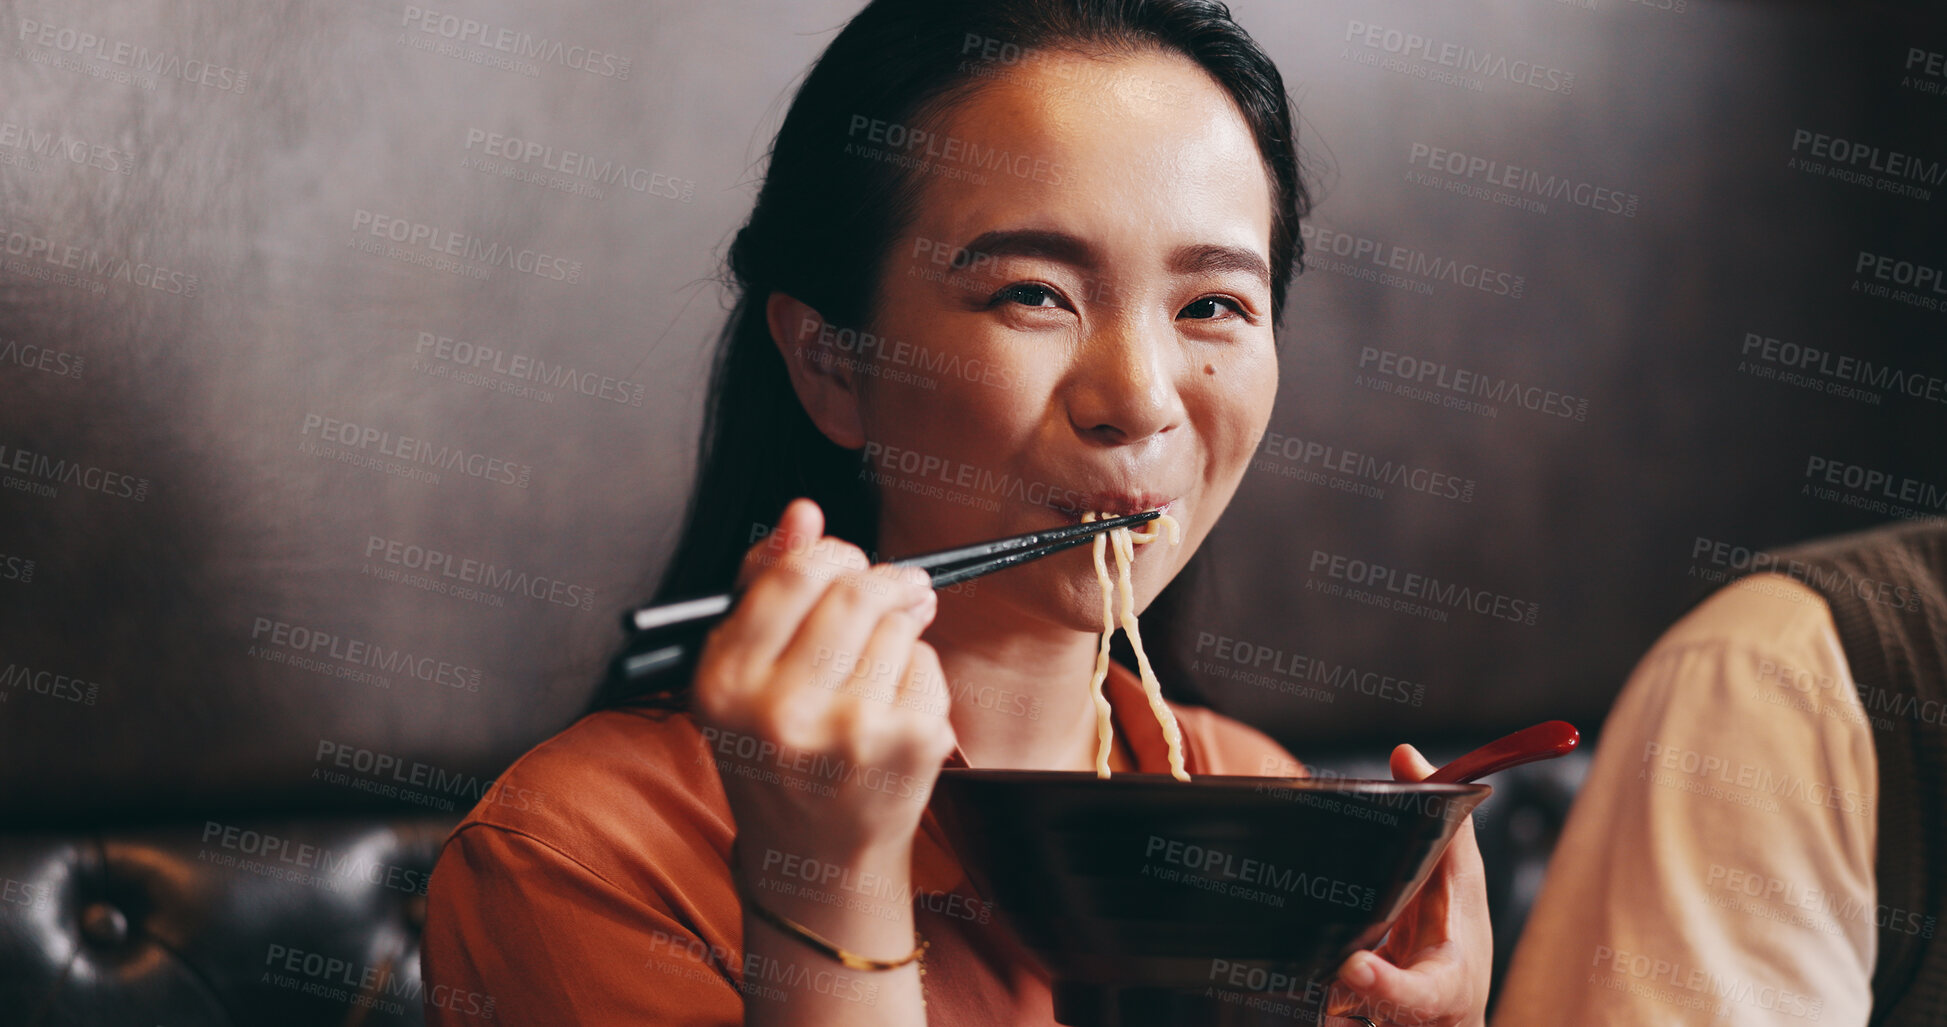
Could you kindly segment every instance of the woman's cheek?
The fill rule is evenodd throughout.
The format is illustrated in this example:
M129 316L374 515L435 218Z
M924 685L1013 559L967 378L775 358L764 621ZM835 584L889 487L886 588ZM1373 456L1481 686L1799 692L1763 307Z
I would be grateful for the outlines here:
M1254 361L1244 366L1215 365L1215 373L1202 376L1206 424L1202 433L1209 441L1208 458L1216 480L1226 486L1225 494L1241 480L1256 446L1266 430L1275 401L1277 385L1275 362Z

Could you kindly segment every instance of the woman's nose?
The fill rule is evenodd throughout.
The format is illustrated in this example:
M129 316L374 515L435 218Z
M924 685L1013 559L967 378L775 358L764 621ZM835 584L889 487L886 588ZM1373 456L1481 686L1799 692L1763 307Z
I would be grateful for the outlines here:
M1067 415L1078 434L1105 444L1125 444L1143 440L1168 430L1181 421L1184 410L1174 374L1181 362L1180 345L1172 326L1117 319L1098 328L1078 351L1077 364L1068 381Z

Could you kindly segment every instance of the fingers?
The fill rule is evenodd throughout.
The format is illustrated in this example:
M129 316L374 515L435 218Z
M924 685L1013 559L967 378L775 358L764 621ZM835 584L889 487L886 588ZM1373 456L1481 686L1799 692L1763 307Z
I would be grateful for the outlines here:
M1391 755L1390 764L1395 781L1410 782L1418 782L1429 776L1437 769L1414 747L1408 744L1401 744L1394 749Z
M793 723L783 725L801 731L813 729L813 721L834 717L871 724L885 722L882 716L859 717L860 710L894 709L914 648L937 606L929 587L922 590L920 606L899 606L900 589L913 587L912 575L924 573L881 567L868 572L865 582L833 586L800 628L796 639L779 658L774 675L780 703L798 705ZM796 745L824 745L827 739L807 734L782 739ZM868 752L854 754L868 759L875 754Z
M834 582L867 568L867 559L857 547L838 539L817 536L824 520L815 503L801 499L792 501L781 518L778 529L746 554L741 579L748 582L731 613L711 631L698 671L707 678L732 682L752 680L774 663L795 635L802 622ZM735 664L726 668L716 661L734 653Z
M1492 937L1486 904L1484 870L1470 817L1463 819L1432 873L1402 911L1379 952L1357 952L1343 963L1334 998L1334 1012L1360 1012L1384 1023L1456 1024L1484 1010L1492 951ZM1413 746L1401 744L1391 753L1390 768L1396 781L1418 783L1437 769Z
M778 734L777 741L814 749L823 747L857 717L859 700L871 694L889 706L904 679L910 651L938 607L926 572L887 565L870 567L863 551L839 539L816 536L824 520L815 503L800 499L787 506L774 533L745 556L744 569L747 584L730 615L712 631L698 669L697 712L724 727L755 727L752 717L762 718Z
M899 704L913 711L927 723L928 730L915 734L923 748L915 757L920 765L936 766L944 762L957 746L957 737L949 719L950 695L945 675L936 651L927 642L919 641L913 647L906 677L900 692Z
M1451 884L1446 878L1456 872L1462 876L1472 873L1484 873L1471 817L1466 817L1443 855L1440 871L1436 875L1443 885ZM1414 747L1408 744L1400 744L1391 753L1390 765L1395 781L1418 782L1429 776L1437 769Z
M1471 972L1455 943L1443 942L1417 952L1410 966L1402 968L1371 952L1354 953L1342 966L1337 983L1350 994L1334 998L1335 1014L1360 1013L1385 1022L1436 1024L1457 1022L1471 1007Z
M804 551L816 544L823 534L824 520L822 510L815 502L802 497L793 500L785 507L775 528L767 537L746 552L736 582L736 589L745 589L764 568L775 561L775 554L791 551Z
M776 672L782 679L808 683L840 666L850 668L866 657L867 648L884 619L896 617L901 621L893 626L898 636L908 638L897 655L882 650L883 658L895 664L885 673L884 684L889 687L901 679L906 661L904 651L931 620L938 604L925 571L882 564L872 568L847 572L830 583L798 624L792 638L776 659Z

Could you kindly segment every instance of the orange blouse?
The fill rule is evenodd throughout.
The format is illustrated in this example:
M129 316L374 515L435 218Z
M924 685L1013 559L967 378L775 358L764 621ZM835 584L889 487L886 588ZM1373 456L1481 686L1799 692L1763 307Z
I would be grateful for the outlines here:
M430 882L422 959L429 1027L574 1024L590 1027L742 1024L742 912L728 865L735 826L710 748L689 714L611 709L584 717L510 765L446 840ZM929 1027L1054 1026L1048 978L1001 924L1000 915L974 891L929 809L914 846L915 925L930 944L923 981ZM1280 746L1253 728L1209 710L1172 705L1182 730L1186 768L1192 773L1294 776L1303 772ZM1166 743L1132 672L1112 662L1105 689L1118 731L1144 772L1167 773ZM945 765L968 766L957 748Z

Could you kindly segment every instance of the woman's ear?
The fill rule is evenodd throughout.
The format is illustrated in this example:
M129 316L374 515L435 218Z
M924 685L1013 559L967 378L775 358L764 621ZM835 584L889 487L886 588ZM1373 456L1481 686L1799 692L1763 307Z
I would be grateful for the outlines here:
M837 347L820 341L828 326L819 311L781 291L772 292L766 302L767 325L785 363L793 388L810 419L829 440L846 449L858 449L865 444L857 387L859 376L852 357L842 354Z

